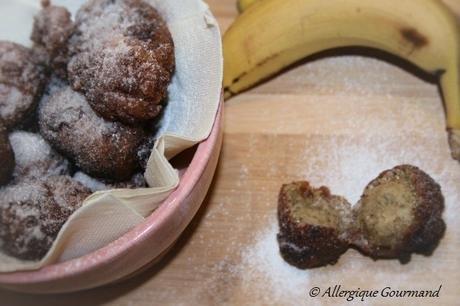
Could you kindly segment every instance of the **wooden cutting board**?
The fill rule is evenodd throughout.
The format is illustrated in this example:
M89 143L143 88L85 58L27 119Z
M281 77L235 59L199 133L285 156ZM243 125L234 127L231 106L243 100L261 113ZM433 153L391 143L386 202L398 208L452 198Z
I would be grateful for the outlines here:
M317 286L323 293L339 284L342 290L383 290L386 286L396 290L436 290L442 285L438 298L367 298L363 304L459 305L460 229L458 225L460 194L460 165L450 159L446 136L442 102L436 85L428 82L396 66L374 58L347 55L322 58L301 65L274 79L227 102L225 109L225 137L223 151L213 186L199 213L172 251L156 266L126 282L85 292L58 296L32 296L0 291L0 305L91 305L95 304L118 305L241 305L277 305L346 304L345 298L322 297L311 298L308 293ZM300 271L285 264L278 255L275 237L277 229L276 216L277 193L282 183L306 178L316 185L328 185L334 193L345 196L353 203L357 201L364 186L380 172L401 163L410 163L420 167L440 182L446 201L445 219L448 231L432 257L413 256L411 262L405 265L393 260L375 262L350 249L336 265L307 271ZM235 0L210 0L209 4L224 31L236 16ZM460 15L459 0L445 0Z

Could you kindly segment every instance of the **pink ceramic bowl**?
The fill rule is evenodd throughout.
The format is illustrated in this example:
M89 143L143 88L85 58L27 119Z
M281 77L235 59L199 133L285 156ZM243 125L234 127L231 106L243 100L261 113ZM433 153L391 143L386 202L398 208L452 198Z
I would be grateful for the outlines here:
M128 277L159 258L170 248L193 218L205 197L212 180L217 164L222 142L222 128L223 100L220 105L212 131L208 139L199 144L189 166L183 171L179 186L145 221L118 239L103 248L82 257L65 262L51 265L35 271L0 274L0 286L17 291L35 293L57 293L72 292L108 284Z

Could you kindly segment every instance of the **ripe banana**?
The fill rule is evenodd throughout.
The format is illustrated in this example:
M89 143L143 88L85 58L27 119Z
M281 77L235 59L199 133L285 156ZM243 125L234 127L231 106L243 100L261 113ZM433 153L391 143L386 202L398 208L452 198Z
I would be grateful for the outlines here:
M273 75L292 64L310 55L332 48L352 46L370 47L385 51L403 58L431 74L440 75L440 85L444 96L448 129L450 133L450 142L454 158L460 159L460 35L456 17L438 0L267 0L248 0L249 6L236 20L224 36L224 87L227 98L248 88Z

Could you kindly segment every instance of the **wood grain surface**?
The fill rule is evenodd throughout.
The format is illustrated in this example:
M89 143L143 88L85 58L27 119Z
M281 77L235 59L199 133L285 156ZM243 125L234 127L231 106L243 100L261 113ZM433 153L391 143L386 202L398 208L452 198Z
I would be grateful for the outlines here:
M64 295L36 296L0 291L0 305L204 305L276 305L349 304L342 298L311 298L308 291L316 286L322 290L339 284L346 290L367 289L379 290L387 286L397 289L414 289L433 290L442 285L439 298L381 298L369 299L355 304L459 305L460 229L458 225L460 173L460 165L450 159L441 97L436 84L393 63L362 55L336 54L303 63L266 83L228 101L225 107L225 135L223 151L213 185L199 213L169 254L153 267L128 281L89 291ZM412 163L422 168L440 182L446 199L445 219L447 224L446 236L431 257L414 255L410 263L402 265L396 260L373 261L352 250L343 255L336 265L307 271L299 271L282 264L275 245L277 193L282 183L308 178L315 185L328 185L334 193L344 195L353 203L357 201L364 186L381 171L400 163ZM235 0L208 0L209 4L224 32L237 14ZM460 16L460 0L445 0L454 11Z

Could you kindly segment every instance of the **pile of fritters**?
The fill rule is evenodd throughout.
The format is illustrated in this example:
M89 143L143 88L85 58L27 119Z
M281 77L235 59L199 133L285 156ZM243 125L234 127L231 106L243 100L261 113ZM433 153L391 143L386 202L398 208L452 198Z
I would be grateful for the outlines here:
M34 44L30 49L11 42L0 41L0 183L0 248L5 254L26 260L38 260L46 254L64 223L92 192L106 188L128 188L145 187L145 182L141 174L152 148L153 128L167 99L167 89L173 75L175 64L173 41L165 22L154 8L142 0L90 0L80 8L73 21L69 12L63 7L54 6L42 0L43 8L36 17L31 37Z

